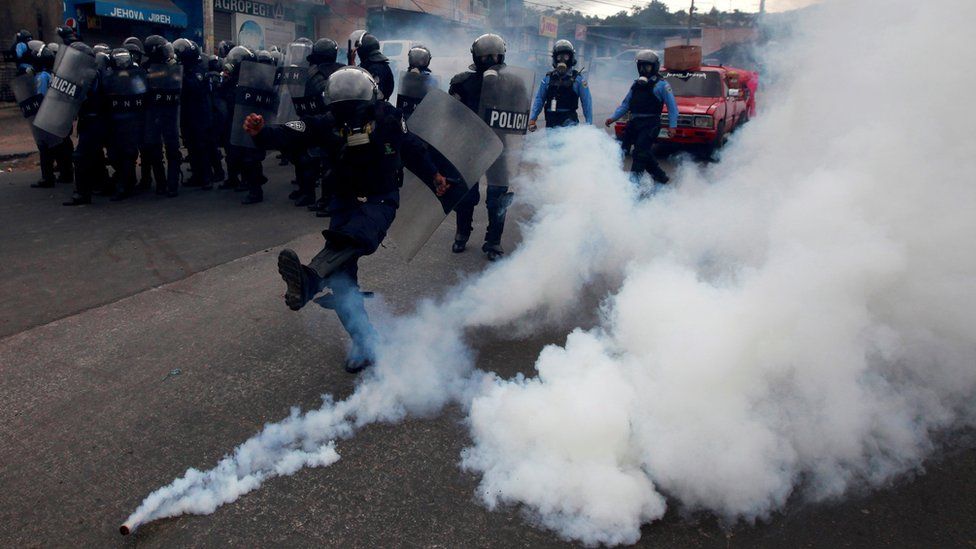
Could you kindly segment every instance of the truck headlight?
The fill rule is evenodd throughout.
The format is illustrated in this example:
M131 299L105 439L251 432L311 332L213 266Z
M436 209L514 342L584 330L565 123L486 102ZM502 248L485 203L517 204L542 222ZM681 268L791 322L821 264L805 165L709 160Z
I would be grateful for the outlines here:
M697 128L713 128L713 117L706 115L704 116L694 116L694 126Z

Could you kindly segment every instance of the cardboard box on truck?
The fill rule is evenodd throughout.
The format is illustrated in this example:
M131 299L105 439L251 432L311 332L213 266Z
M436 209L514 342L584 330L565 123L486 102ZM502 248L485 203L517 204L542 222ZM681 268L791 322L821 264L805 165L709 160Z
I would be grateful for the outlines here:
M702 65L702 51L700 46L692 45L679 45L665 48L664 55L664 67L673 71L685 71L697 69Z

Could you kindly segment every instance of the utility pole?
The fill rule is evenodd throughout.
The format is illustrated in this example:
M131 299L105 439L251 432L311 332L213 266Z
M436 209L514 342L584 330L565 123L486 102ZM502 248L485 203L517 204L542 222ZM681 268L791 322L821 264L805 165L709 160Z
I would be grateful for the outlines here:
M763 15L765 12L765 0L760 0L760 4L759 11L760 15Z
M203 26L203 36L204 42L203 47L205 52L211 54L215 54L214 33L214 0L202 0Z
M690 45L691 37L691 32L693 19L693 15L695 8L694 4L695 4L694 0L691 0L691 5L688 14L688 18L686 38L686 45Z

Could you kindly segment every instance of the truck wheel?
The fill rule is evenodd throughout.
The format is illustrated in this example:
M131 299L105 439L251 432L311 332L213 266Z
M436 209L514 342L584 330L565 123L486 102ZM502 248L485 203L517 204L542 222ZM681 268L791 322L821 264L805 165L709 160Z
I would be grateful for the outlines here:
M707 160L712 161L717 161L716 153L722 146L726 140L725 125L725 120L719 122L716 137L712 143L706 146L705 152Z

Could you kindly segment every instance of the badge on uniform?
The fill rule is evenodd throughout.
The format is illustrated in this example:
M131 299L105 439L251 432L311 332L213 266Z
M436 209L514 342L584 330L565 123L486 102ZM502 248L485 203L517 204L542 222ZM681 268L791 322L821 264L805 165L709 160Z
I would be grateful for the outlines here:
M298 120L293 121L285 122L285 126L295 131L300 132L304 132L306 128L304 121Z

